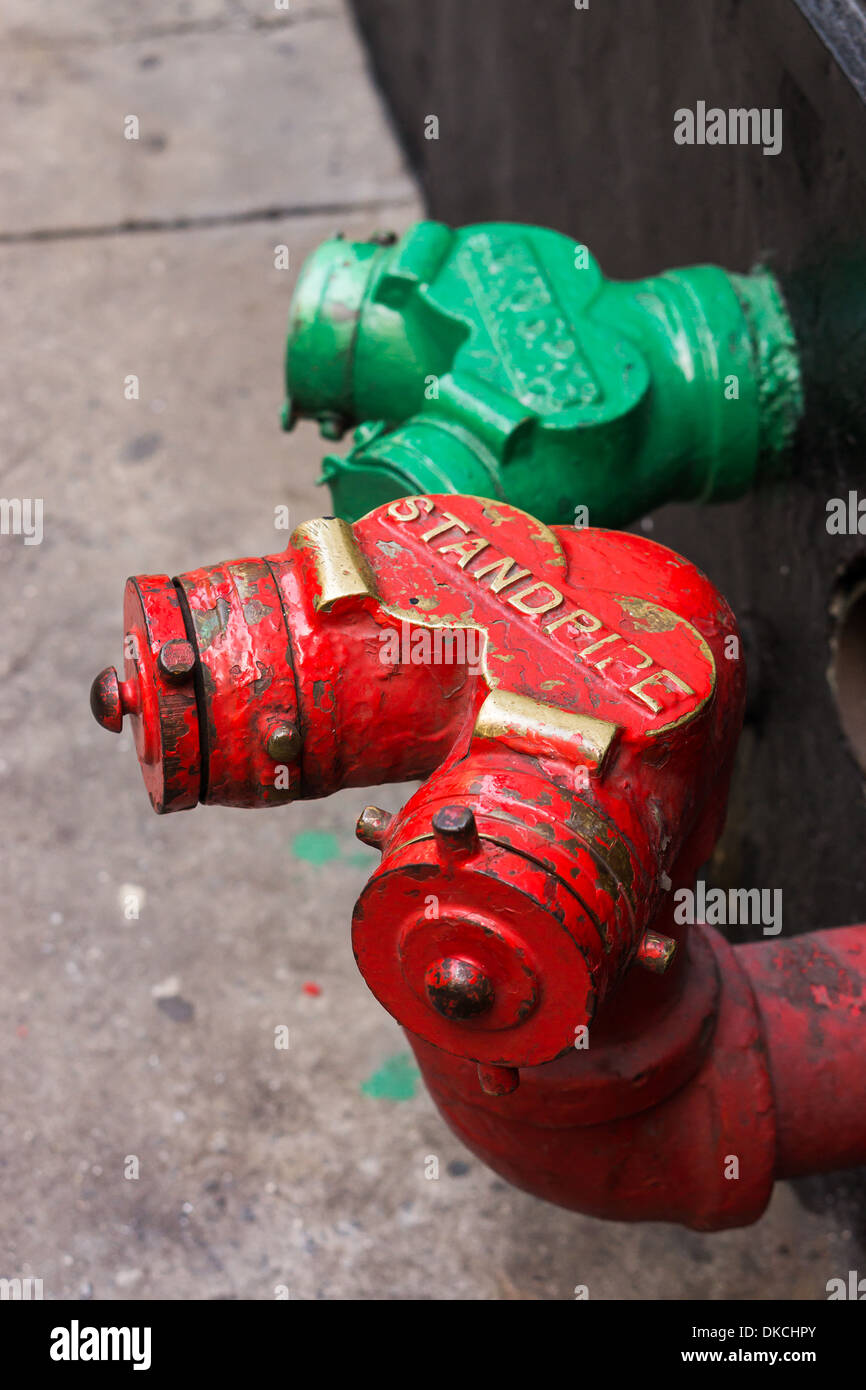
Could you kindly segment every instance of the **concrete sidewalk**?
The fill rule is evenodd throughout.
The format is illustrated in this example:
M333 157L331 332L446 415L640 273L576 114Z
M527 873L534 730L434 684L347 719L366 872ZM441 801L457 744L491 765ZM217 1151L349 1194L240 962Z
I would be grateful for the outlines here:
M314 483L323 446L311 425L286 438L278 431L283 334L294 271L323 234L404 227L421 212L341 0L292 0L288 16L266 0L151 0L145 7L106 0L6 0L3 32L0 265L7 328L0 417L6 497L44 498L44 541L0 536L4 610L0 715L4 925L0 940L0 1002L6 1062L0 1108L0 1277L41 1277L47 1298L272 1299L281 1285L295 1298L569 1299L585 1283L592 1298L824 1298L825 1271L855 1268L852 1235L807 1212L782 1185L765 1220L750 1230L706 1238L662 1226L626 1227L571 1216L509 1188L467 1154L445 1128L419 1084L400 1033L365 989L349 949L350 911L374 858L352 838L363 791L261 815L210 808L159 820L149 809L127 732L114 742L91 721L86 694L95 671L120 658L122 581L132 572L176 572L230 556L265 554L281 545L273 508L288 501L294 524L328 509ZM274 247L290 247L291 272L274 269ZM425 1180L425 1156L439 1156L440 1180ZM277 1026L290 1028L290 1050L274 1049ZM139 377L139 400L124 399L127 376ZM127 116L139 119L139 140L123 138ZM392 809L404 793L395 787L378 795Z

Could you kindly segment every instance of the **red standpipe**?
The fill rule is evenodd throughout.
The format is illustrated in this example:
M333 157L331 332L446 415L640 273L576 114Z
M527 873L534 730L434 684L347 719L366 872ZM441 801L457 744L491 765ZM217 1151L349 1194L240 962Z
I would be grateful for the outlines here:
M107 669L93 683L93 713L108 730L130 719L151 803L161 814L197 805L272 806L353 786L426 779L396 816L369 806L358 822L357 835L381 855L353 914L352 945L366 984L409 1035L428 1085L446 1119L472 1150L512 1182L567 1208L621 1220L669 1220L706 1230L746 1224L762 1214L775 1178L866 1162L866 1071L863 1067L864 927L732 948L717 931L676 921L675 894L692 884L720 834L743 707L744 675L736 624L722 597L694 566L648 539L622 533L544 526L507 504L451 495L402 499L375 509L352 528L330 517L300 525L284 553L127 582L123 672Z

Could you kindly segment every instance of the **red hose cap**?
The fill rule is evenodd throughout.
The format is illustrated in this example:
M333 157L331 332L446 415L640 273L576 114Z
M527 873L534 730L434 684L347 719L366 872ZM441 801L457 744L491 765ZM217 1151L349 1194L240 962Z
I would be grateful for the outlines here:
M91 707L97 721L107 730L120 733L125 715L131 720L136 749L151 804L159 814L190 808L199 800L201 764L195 680L196 653L187 636L178 593L168 575L144 575L127 580L124 602L124 679L110 666L97 676L91 689Z

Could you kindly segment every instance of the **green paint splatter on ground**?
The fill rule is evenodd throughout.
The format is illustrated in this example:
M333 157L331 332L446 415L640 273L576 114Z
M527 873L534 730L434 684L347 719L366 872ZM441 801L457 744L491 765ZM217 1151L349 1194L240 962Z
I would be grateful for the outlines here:
M375 1099L384 1099L394 1101L406 1101L414 1097L420 1076L420 1072L411 1053L400 1053L387 1058L381 1067L370 1076L361 1086L362 1092Z
M291 846L292 852L297 858L316 865L321 865L340 858L341 850L338 838L330 832L310 829L299 832L294 838Z

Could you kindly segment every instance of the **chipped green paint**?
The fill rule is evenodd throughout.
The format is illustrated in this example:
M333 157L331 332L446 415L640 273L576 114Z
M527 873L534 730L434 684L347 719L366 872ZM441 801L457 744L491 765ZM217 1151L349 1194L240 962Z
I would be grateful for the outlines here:
M397 1102L411 1100L415 1095L420 1076L420 1072L411 1054L406 1052L396 1054L386 1059L382 1066L369 1077L361 1086L362 1092L374 1099L383 1099Z
M293 839L291 848L295 857L315 865L322 865L341 858L341 848L337 836L330 832L312 829L299 832Z

